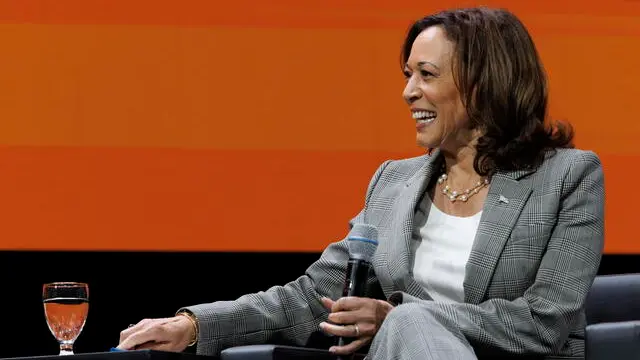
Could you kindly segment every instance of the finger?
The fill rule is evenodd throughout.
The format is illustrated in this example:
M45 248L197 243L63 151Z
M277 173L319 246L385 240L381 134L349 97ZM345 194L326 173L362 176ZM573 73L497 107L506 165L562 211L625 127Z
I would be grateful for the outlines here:
M129 325L129 327L125 329L120 332L120 341L124 340L126 337L139 330L141 326L143 326L151 321L151 319L144 319L139 321L138 322L138 323L133 325L133 326Z
M156 342L160 343L168 340L168 335L165 329L163 323L152 323L133 333L132 333L121 342L117 347L121 349L130 350L148 342Z
M123 341L129 336L133 333L134 333L138 331L143 327L153 321L152 319L143 319L136 324L125 329L120 333L120 337L119 341L121 342Z
M336 312L340 311L353 310L357 309L361 307L369 301L373 301L373 299L362 298L358 297L343 297L334 302L332 307L331 312Z
M334 306L332 305L336 302L331 299L326 297L322 297L321 300L323 306L329 310Z
M172 318L159 318L155 319L144 319L140 321L136 324L132 326L131 325L120 333L120 342L124 341L128 337L132 334L142 330L155 324L162 324L168 322Z
M344 327L352 330L351 334L353 334L349 336L355 337L366 336L371 336L375 335L379 326L375 321L368 319L371 318L357 314L357 312L349 312L345 314L345 318L338 318L334 321L334 315L344 314L342 313L333 313L329 315L329 320L331 325L343 326ZM356 332L354 324L357 324L359 332Z
M369 342L371 338L367 337L365 338L359 338L348 344L343 346L334 346L329 349L330 352L340 355L345 355L353 353L364 346Z
M333 312L328 315L328 321L334 324L342 324L346 325L350 324L354 324L365 320L362 315L360 311L341 311L337 312Z
M160 339L155 339L155 336L149 331L140 331L133 334L128 337L124 340L119 343L117 347L118 349L127 350L132 350L136 349L144 344L146 345L157 342Z
M326 334L342 337L356 337L357 333L353 325L347 325L345 326L341 325L337 325L325 322L320 323L320 327Z

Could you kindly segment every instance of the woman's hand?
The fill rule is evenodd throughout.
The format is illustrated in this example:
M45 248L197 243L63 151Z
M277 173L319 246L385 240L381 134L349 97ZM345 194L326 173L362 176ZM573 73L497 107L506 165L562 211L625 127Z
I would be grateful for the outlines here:
M376 334L387 314L394 307L389 303L382 300L354 297L343 297L336 301L326 298L322 299L323 305L330 310L328 321L320 324L321 328L325 333L340 337L351 337L356 339L349 344L342 346L334 346L329 349L332 352L343 355L352 353L369 343Z
M185 316L179 315L171 318L151 319L146 319L122 331L120 337L119 349L128 350L150 349L177 352L183 351L188 345L194 337L195 329L192 322Z

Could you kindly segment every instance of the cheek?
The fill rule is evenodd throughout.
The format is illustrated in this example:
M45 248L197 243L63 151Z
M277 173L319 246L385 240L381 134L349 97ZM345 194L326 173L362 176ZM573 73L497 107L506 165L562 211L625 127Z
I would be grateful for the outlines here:
M467 114L466 109L463 104L459 95L457 89L448 91L446 95L442 96L442 105L445 109L448 118L457 125L461 125L467 122Z
M451 89L449 86L423 86L421 89L427 101L432 105L436 107L439 113L442 112L449 114L453 112L457 112L459 107L462 104L456 88Z
M463 105L458 91L454 84L450 83L440 83L438 84L422 84L420 90L428 103L436 108L440 121L439 127L445 131L454 131L455 128L464 127L467 120L466 110Z
M438 91L438 88L435 86L431 86L424 83L420 88L420 89L428 103L436 107L440 107L443 102L443 95L441 91Z

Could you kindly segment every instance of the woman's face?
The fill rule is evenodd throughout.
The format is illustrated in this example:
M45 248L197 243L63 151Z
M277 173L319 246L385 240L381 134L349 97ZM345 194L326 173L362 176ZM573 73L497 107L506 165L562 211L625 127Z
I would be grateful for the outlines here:
M416 123L418 145L427 148L439 148L453 152L466 145L472 140L471 132L468 128L468 117L453 76L454 44L447 38L443 29L437 25L424 30L414 41L404 70L407 81L403 96L411 108L412 116Z

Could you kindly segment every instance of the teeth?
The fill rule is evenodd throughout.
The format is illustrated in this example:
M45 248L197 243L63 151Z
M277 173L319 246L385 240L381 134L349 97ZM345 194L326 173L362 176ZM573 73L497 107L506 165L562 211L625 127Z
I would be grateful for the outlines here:
M436 116L436 113L431 111L417 111L413 112L412 117L417 120L428 120L432 121Z

